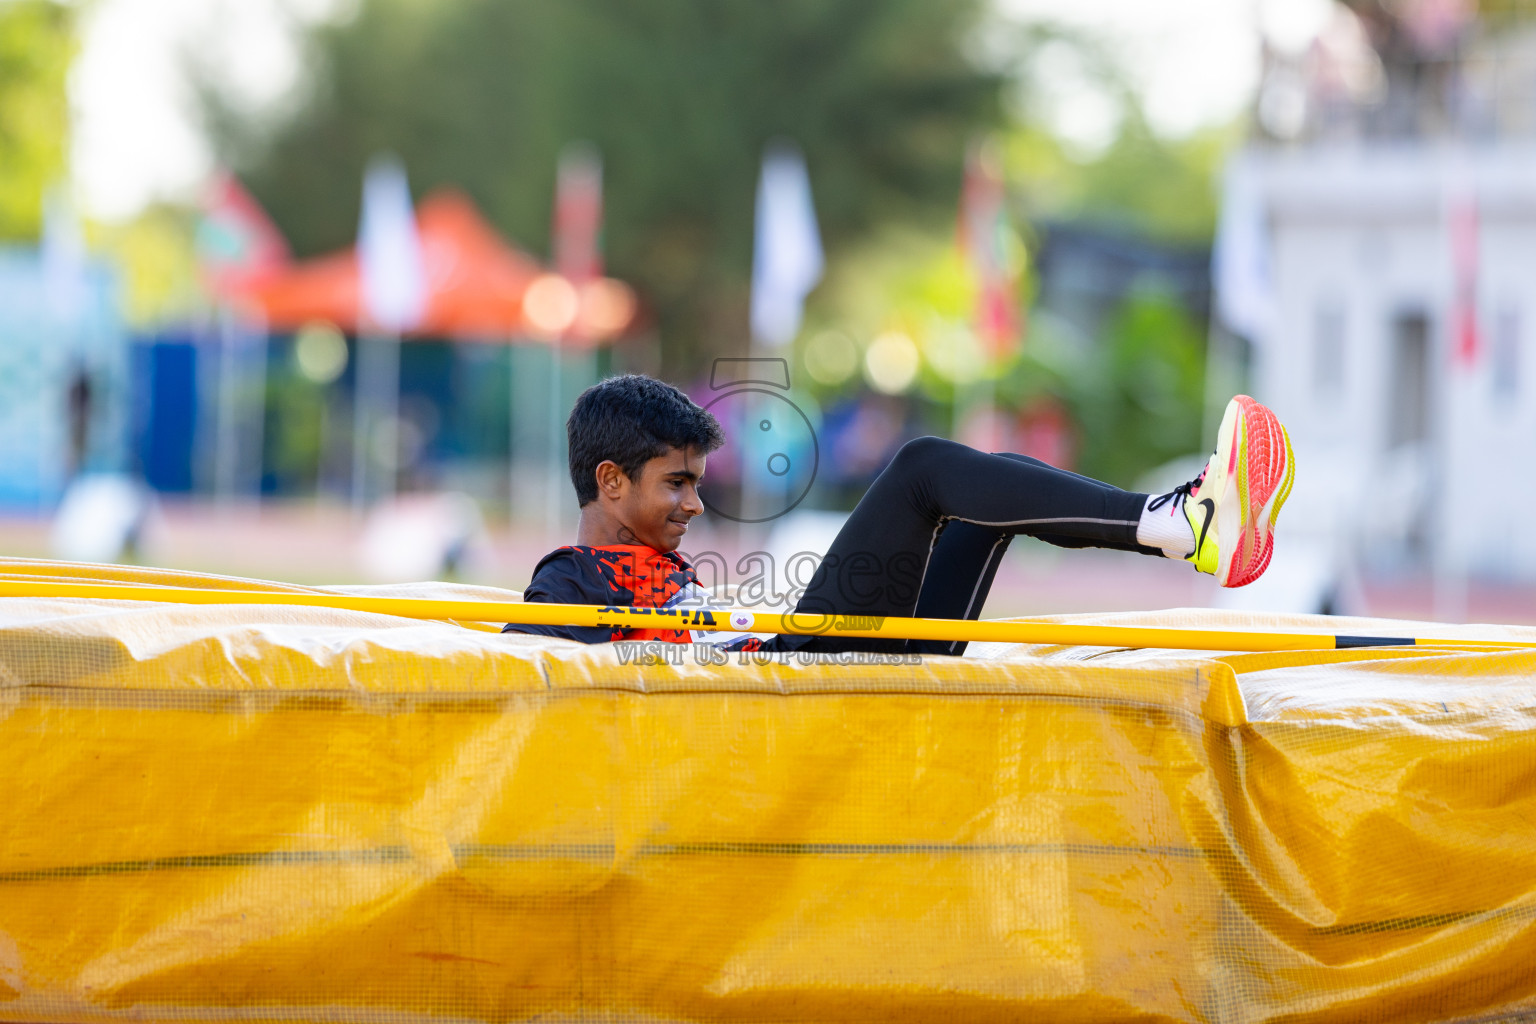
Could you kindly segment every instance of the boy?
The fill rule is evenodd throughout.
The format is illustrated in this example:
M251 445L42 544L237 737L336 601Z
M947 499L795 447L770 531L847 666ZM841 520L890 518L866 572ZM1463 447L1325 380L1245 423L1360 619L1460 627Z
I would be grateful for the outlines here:
M1130 492L1015 454L987 454L934 436L905 444L867 491L834 541L795 608L796 613L973 619L978 618L1003 553L1014 535L1024 533L1063 547L1110 547L1185 560L1233 588L1261 576L1272 557L1274 521L1292 486L1294 463L1287 434L1271 411L1245 395L1227 406L1215 453L1197 478L1161 496ZM570 473L582 509L575 544L557 549L538 563L524 601L650 607L713 606L687 561L676 553L692 519L704 510L697 490L709 454L725 441L717 421L676 388L647 376L631 375L607 379L581 394L568 420ZM700 637L737 649L964 653L965 643L790 635L762 638L704 632ZM690 642L690 631L513 624L503 629L596 643L624 639Z

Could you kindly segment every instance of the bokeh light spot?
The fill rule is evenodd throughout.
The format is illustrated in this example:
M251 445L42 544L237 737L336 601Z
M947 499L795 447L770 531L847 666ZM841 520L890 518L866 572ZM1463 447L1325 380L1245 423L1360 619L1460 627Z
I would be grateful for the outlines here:
M637 307L637 300L631 288L623 282L605 277L582 284L579 294L577 321L578 333L596 339L607 339L622 333L633 321Z
M297 369L303 377L317 384L323 385L333 383L344 371L348 361L348 354L346 340L340 329L330 322L317 321L304 325L295 337L293 352L293 358Z
M810 339L803 353L803 360L807 371L814 380L826 386L837 386L849 379L858 370L859 354L853 339L843 332L830 330L819 333Z
M899 331L888 331L876 337L865 352L864 368L866 379L875 390L892 395L903 393L913 384L920 366L920 356L917 346L909 336Z
M567 331L575 322L579 309L579 297L576 289L568 279L556 274L544 274L530 283L523 297L523 310L525 319L531 328L542 335L555 336Z

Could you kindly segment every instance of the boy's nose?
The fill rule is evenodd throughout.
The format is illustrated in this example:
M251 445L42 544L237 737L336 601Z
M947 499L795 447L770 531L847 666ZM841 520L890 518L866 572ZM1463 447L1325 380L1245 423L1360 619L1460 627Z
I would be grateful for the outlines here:
M681 510L693 517L703 513L703 506L696 488L688 487L685 492L681 505Z

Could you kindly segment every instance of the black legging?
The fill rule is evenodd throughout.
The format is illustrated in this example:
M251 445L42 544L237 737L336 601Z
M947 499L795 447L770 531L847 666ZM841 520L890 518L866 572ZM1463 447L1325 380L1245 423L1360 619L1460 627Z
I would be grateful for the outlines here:
M942 438L924 437L906 443L863 496L827 552L795 610L796 614L978 618L1002 557L1014 535L1024 533L1059 546L1116 548L1161 556L1162 550L1136 544L1136 529L1147 497L1054 467L1030 457L1008 453L988 454ZM812 651L866 651L962 654L965 642L915 641L788 635L775 638L769 646Z

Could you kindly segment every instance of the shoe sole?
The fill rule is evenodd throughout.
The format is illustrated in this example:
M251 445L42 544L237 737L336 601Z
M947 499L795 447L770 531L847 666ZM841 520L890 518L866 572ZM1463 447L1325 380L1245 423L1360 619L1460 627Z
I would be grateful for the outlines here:
M1279 512L1289 496L1295 478L1294 457L1287 432L1272 411L1246 395L1233 398L1236 414L1223 418L1223 438L1229 445L1226 479L1218 507L1218 542L1221 546L1217 577L1221 586L1233 588L1250 584L1264 574L1273 556L1273 532Z

